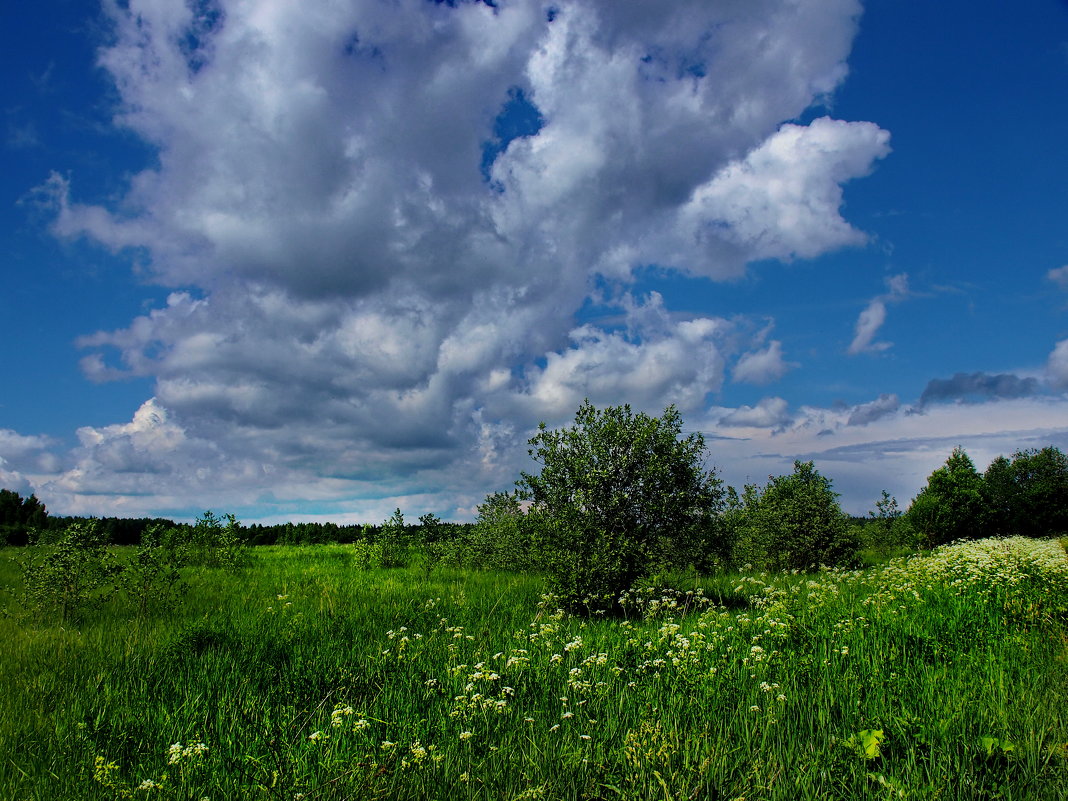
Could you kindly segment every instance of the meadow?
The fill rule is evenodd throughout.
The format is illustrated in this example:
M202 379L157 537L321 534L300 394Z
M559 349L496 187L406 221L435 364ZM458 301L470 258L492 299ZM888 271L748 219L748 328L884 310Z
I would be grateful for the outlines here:
M33 618L17 608L19 574L8 558L19 549L0 550L0 586L7 586L0 634L0 798L15 801L118 799L514 799L1068 799L1068 561L1059 541L1015 538L962 543L856 570L678 576L671 590L650 587L627 598L624 617L570 616L556 609L537 575L447 568L362 569L354 546L257 546L242 569L182 568L190 590L175 603L139 608L116 597L73 624Z

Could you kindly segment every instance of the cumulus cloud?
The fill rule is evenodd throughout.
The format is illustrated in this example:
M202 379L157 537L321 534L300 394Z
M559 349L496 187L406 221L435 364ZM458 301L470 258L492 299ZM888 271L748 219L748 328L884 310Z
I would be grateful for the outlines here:
M791 420L787 401L779 397L769 397L761 399L755 406L743 405L720 418L719 423L723 426L745 428L773 428L785 425Z
M782 343L778 340L772 340L766 348L746 353L741 356L732 371L732 377L735 382L761 385L770 383L782 377L788 370L798 365L784 361L782 350Z
M854 337L846 351L851 355L867 352L877 352L886 350L892 347L892 343L873 340L886 319L887 304L899 301L907 296L909 291L907 273L889 277L886 282L888 291L870 301L868 306L861 312L855 326Z
M1051 385L1059 389L1068 388L1068 338L1058 342L1048 358L1046 368L1047 376Z
M539 420L569 416L582 398L661 409L669 403L697 412L722 385L727 363L736 381L771 382L788 369L779 342L744 335L745 327L719 318L675 315L653 299L622 306L624 328L580 318L580 311L608 304L591 289L600 282L623 287L649 263L716 280L738 277L751 260L807 258L866 240L841 214L842 188L889 152L888 134L873 123L819 118L806 125L790 123L842 81L860 10L856 0L801 4L779 0L734 4L561 1L549 12L540 0L459 4L351 2L107 2L103 4L115 34L98 58L117 88L116 122L155 147L157 157L111 206L80 202L76 177L58 168L34 195L54 210L54 232L132 254L147 277L173 290L166 303L118 329L83 336L83 371L98 382L135 374L155 379L155 399L132 422L85 431L75 467L53 482L72 499L122 486L132 494L197 497L205 486L296 497L415 494L445 512L510 479L508 450ZM786 402L771 398L738 418L781 425ZM526 123L508 128L507 119L521 112Z
M0 429L0 486L20 493L25 496L34 493L35 489L32 476L56 472L61 466L58 458L53 451L57 444L49 438L40 436L26 436L8 429Z
M1021 377L1014 374L990 374L977 372L975 373L958 373L948 379L933 379L928 382L919 400L919 407L924 407L931 403L1025 397L1036 394L1040 389L1038 379L1030 377Z

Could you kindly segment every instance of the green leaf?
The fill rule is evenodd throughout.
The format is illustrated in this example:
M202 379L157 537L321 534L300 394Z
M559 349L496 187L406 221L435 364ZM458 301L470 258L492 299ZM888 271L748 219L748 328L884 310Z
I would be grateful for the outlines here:
M845 745L853 749L866 759L871 760L880 757L880 744L886 740L885 735L883 730L863 730L845 740Z

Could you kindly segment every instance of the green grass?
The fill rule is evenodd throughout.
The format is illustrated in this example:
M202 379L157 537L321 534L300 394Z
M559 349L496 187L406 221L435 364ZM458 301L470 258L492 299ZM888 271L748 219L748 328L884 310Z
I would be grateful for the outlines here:
M541 583L534 577L501 573L353 569L351 547L258 547L245 571L187 570L191 588L177 608L140 618L119 598L86 617L78 629L14 618L0 619L0 798L22 800L142 798L198 799L790 799L1068 799L1068 564L1058 544L1018 540L968 545L854 572L716 577L687 594L651 598L653 612L621 620L567 618L540 604ZM0 563L0 585L18 583L14 571ZM136 789L147 780L162 788Z

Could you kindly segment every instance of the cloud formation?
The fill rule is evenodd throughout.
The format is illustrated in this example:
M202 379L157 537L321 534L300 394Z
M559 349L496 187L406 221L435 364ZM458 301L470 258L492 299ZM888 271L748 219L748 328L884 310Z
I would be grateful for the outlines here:
M887 394L883 393L876 400L853 407L845 425L852 426L864 426L896 412L901 406L900 400L896 394Z
M790 369L797 366L796 363L786 362L783 357L782 344L779 340L772 340L765 349L747 352L739 358L732 372L734 382L762 385L770 383L780 378Z
M886 319L886 308L889 303L900 301L907 296L909 291L907 274L898 274L887 279L887 292L872 299L859 316L855 326L854 337L846 352L850 355L883 351L892 347L892 343L883 341L873 341Z
M1058 342L1048 358L1046 368L1047 377L1052 386L1059 389L1068 388L1068 338Z
M787 371L780 343L749 334L743 320L674 314L656 298L620 300L636 269L652 264L714 281L737 278L751 260L808 258L866 240L841 214L842 187L889 153L889 135L872 122L819 118L804 126L792 121L841 83L861 8L855 0L800 4L778 0L725 4L688 0L666 6L616 0L437 4L411 0L390 4L359 0L168 3L104 2L115 37L99 54L119 93L115 121L157 148L157 160L132 178L126 195L109 206L79 202L77 177L56 171L35 195L52 204L55 234L130 253L150 279L174 290L165 304L119 328L82 337L85 375L100 382L137 374L155 379L155 395L131 422L84 431L68 470L47 480L73 507L99 497L164 497L176 507L210 487L245 499L419 496L446 514L512 479L525 432L538 421L564 422L584 397L661 411L669 402L698 414L729 373L737 382L769 383ZM772 398L732 417L737 425L783 425L786 401ZM624 317L619 326L582 318L591 308ZM521 98L525 122L508 130ZM593 286L615 286L608 301Z
M1061 289L1068 289L1068 265L1065 265L1058 268L1052 268L1047 273L1047 279L1058 285Z
M991 374L977 372L973 373L958 373L948 379L931 379L919 398L919 407L924 407L931 403L954 401L969 401L993 399L1006 399L1026 397L1036 394L1040 388L1039 381L1031 377L1022 378L1014 374Z

